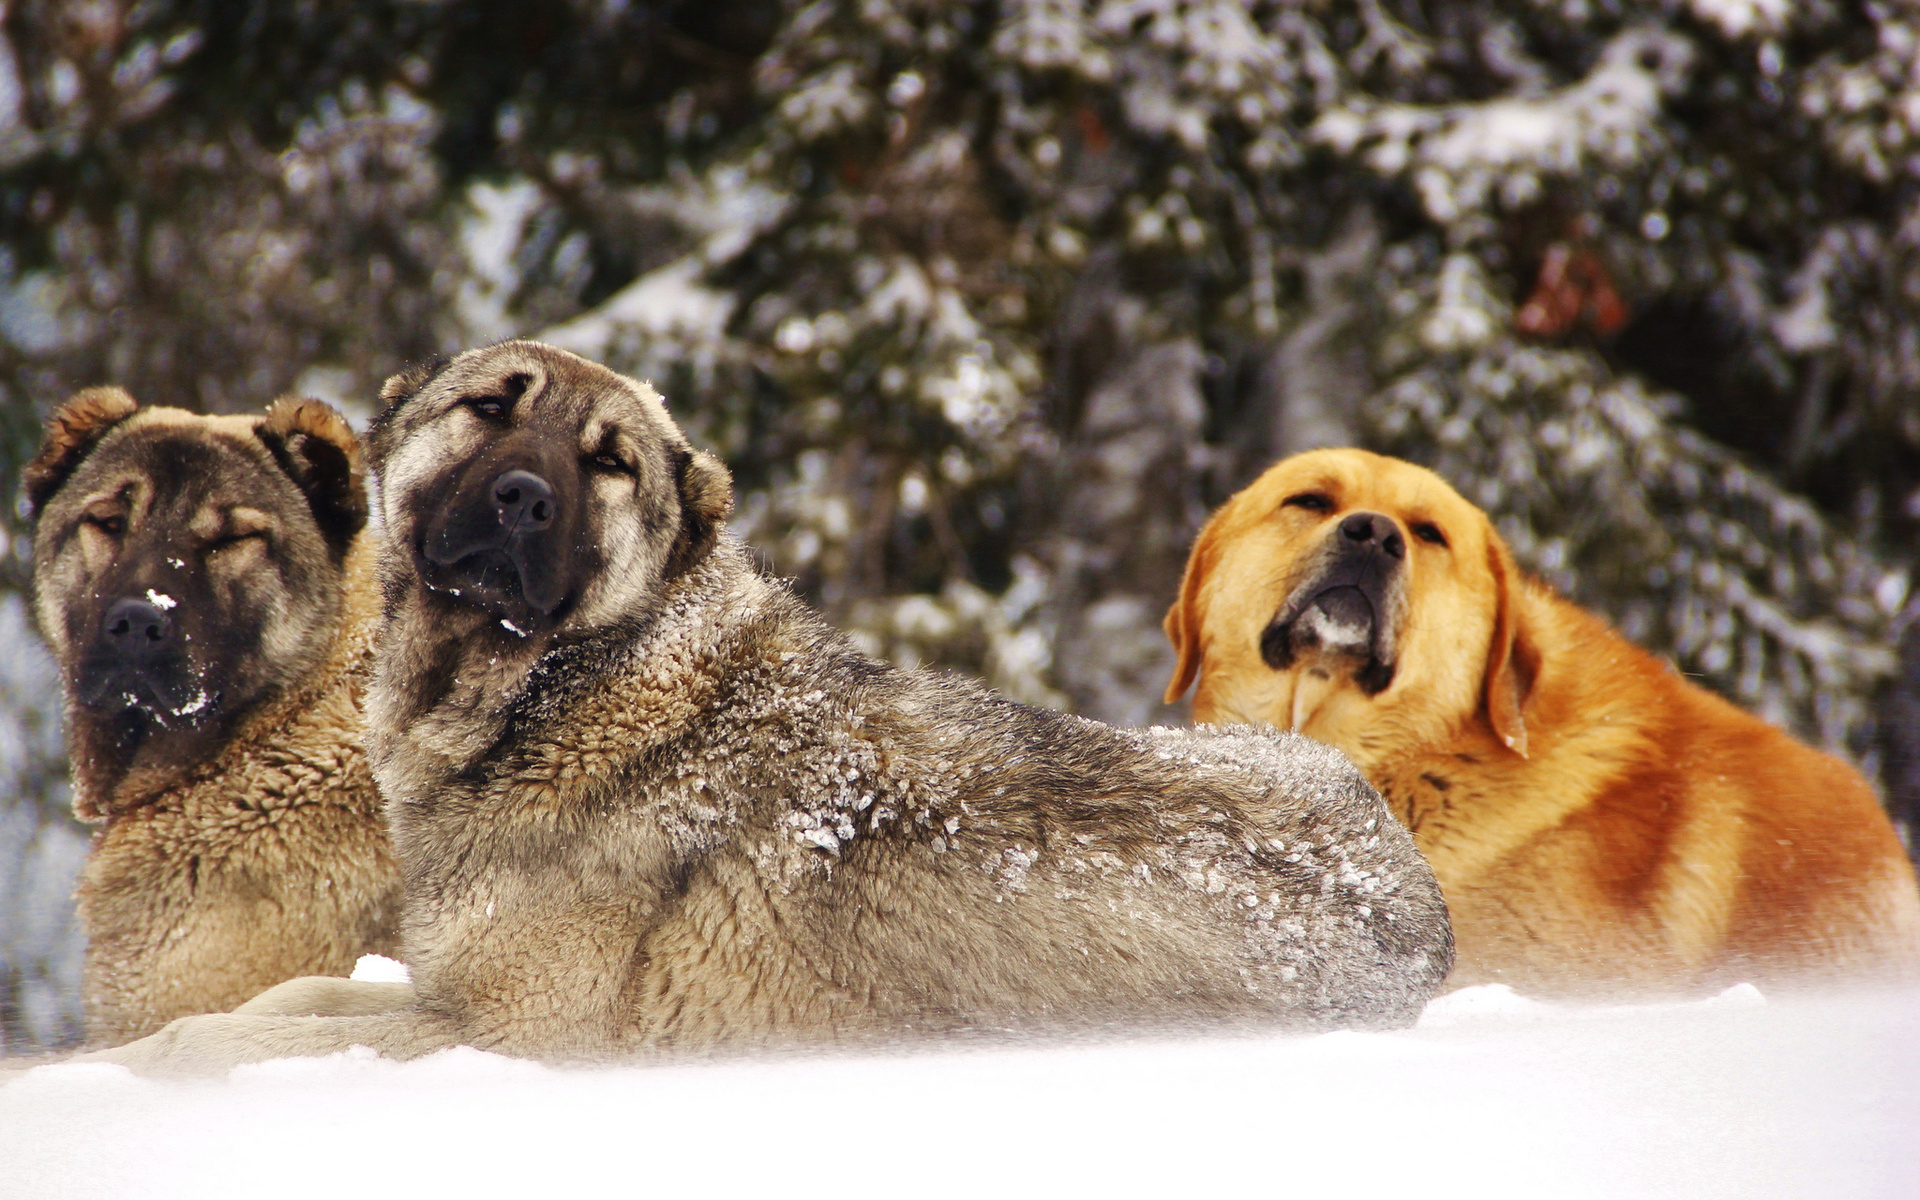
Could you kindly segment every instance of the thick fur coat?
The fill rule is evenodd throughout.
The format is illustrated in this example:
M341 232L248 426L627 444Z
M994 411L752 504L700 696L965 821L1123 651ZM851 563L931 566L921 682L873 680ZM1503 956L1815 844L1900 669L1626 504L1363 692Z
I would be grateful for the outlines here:
M404 1056L459 1043L560 1060L862 1044L912 1037L1056 1033L1127 1028L1395 1026L1410 1023L1449 970L1452 944L1437 887L1408 836L1349 762L1305 739L1246 731L1125 731L1014 704L961 679L897 670L861 656L717 527L731 499L723 467L689 448L652 390L547 346L510 342L395 381L373 441L390 539L385 575L387 622L369 714L374 759L408 881L405 945L418 1000L388 1014L324 1017L356 1003L354 984L308 981L270 994L246 1013L184 1021L111 1057L150 1070L188 1070L361 1043Z
M1324 450L1287 458L1218 510L1199 535L1166 627L1181 657L1168 702L1197 680L1196 721L1259 722L1300 731L1351 754L1414 834L1444 886L1459 947L1458 983L1502 982L1539 994L1701 991L1751 979L1767 986L1920 974L1920 888L1890 822L1861 774L1693 684L1586 612L1521 573L1486 516L1428 470L1358 450Z
M361 707L371 671L378 598L356 439L335 412L313 401L282 401L262 417L205 417L167 408L140 408L118 389L91 389L57 412L41 454L27 472L36 518L36 611L63 670L77 814L100 826L76 896L88 939L83 992L89 1041L112 1044L149 1033L186 1014L226 1011L290 977L350 971L359 954L397 952L401 881L362 741Z

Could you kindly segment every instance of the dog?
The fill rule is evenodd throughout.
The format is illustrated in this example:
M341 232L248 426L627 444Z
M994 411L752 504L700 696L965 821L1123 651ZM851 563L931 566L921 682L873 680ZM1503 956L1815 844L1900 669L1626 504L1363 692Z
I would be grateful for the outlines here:
M87 935L83 989L88 1041L111 1045L155 1031L180 1015L225 1011L288 978L350 970L359 954L396 952L402 883L362 744L360 702L369 678L378 597L357 438L334 410L314 400L281 399L264 414L212 417L138 403L118 387L80 391L51 417L44 445L25 471L25 495L34 520L35 618L62 671L76 814L100 826L76 899Z
M185 1019L104 1059L162 1073L364 1045L404 1058L459 1044L559 1062L855 1045L922 1037L1023 1036L1126 1028L1399 1026L1412 1022L1451 965L1451 940L1437 883L1377 794L1340 754L1305 739L1254 731L1126 731L1009 702L961 678L899 670L865 657L753 561L721 525L733 498L726 468L690 446L653 389L550 346L511 341L393 378L370 438L388 539L382 570L385 621L368 709L371 754L408 882L403 944L416 999L388 1013L348 981L300 980L266 994L246 1013Z
M1500 982L1540 995L1633 991L1688 993L1747 980L1804 981L1864 974L1911 976L1920 957L1920 893L1897 836L1859 773L1700 688L1520 570L1487 517L1430 470L1358 449L1317 450L1282 460L1213 514L1198 536L1164 627L1179 656L1166 698L1172 704L1195 683L1195 722L1260 723L1300 732L1346 751L1381 791L1433 865L1445 892L1458 946L1457 984Z

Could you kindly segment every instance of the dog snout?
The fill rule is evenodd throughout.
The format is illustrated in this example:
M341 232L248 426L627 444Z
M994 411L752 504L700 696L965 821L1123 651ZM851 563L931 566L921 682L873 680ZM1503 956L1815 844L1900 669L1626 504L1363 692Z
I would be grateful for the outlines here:
M542 530L553 524L557 514L557 498L554 488L541 476L525 469L513 469L502 473L492 482L491 499L502 529L509 534Z
M1369 512L1355 512L1344 518L1339 525L1340 532L1345 539L1357 544L1374 543L1389 557L1397 560L1404 558L1406 548L1404 539L1395 523L1381 514Z
M96 634L77 666L75 681L80 701L93 709L144 706L171 712L180 709L191 686L191 670L179 628L169 612L168 597L149 591L145 597L125 596L108 605Z
M166 610L144 599L127 597L117 601L109 607L102 621L102 635L106 644L129 659L140 660L148 659L170 648L174 632L173 622Z
M453 498L440 508L422 535L420 567L430 586L465 604L476 605L518 623L551 616L562 606L571 587L573 534L583 512L566 479L543 468L539 455L515 453L504 462L497 458L469 464L448 489Z

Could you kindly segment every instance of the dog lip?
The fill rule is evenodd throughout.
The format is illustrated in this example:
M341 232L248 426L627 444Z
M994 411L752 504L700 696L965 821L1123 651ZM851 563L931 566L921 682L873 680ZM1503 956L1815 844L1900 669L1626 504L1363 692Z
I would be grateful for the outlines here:
M1331 618L1337 619L1342 615L1361 616L1357 611L1349 614L1335 613L1334 608L1351 609L1355 604L1364 609L1364 623L1370 627L1377 622L1377 609L1373 598L1357 583L1335 583L1321 589L1311 596L1301 610L1301 614L1318 609Z
M1355 582L1324 582L1305 590L1270 622L1262 638L1262 654L1272 666L1276 657L1290 664L1293 654L1293 635L1303 620L1318 614L1311 629L1317 634L1344 629L1360 634L1358 638L1343 638L1325 644L1327 649L1338 650L1365 644L1371 657L1374 651L1380 623L1378 601ZM1284 654L1276 639L1285 639Z
M525 535L515 530L503 528L497 532L489 531L487 535L457 537L448 526L443 526L423 538L419 553L424 560L438 567L454 567L471 559L491 554L507 555Z
M163 677L157 670L116 662L83 664L80 671L81 685L77 690L78 700L88 709L108 713L136 709L152 713L158 717L197 715L212 705L203 705L187 713L192 697L191 690L184 681Z
M416 573L425 589L454 603L473 608L513 623L519 636L557 624L569 598L564 591L550 595L533 591L525 586L529 567L511 549L502 547L472 551L446 562L439 562L423 548L416 551Z
M1366 604L1370 623L1378 630L1386 582L1380 572L1366 569L1374 564L1363 562L1339 561L1323 574L1296 590L1275 615L1268 629L1284 626L1290 627L1321 600L1335 593L1352 592Z
M1367 695L1376 695L1391 685L1397 670L1397 663L1388 649L1378 644L1378 626L1376 622L1366 658L1351 674L1354 681ZM1295 620L1276 620L1264 629L1259 640L1259 650L1262 661L1275 671L1288 670L1296 664L1296 652L1293 642Z
M540 569L555 549L557 507L552 488L540 475L517 469L502 473L489 484L486 504L457 506L421 532L413 551L416 574L429 591L510 622L509 631L522 636L526 631L551 627L569 600L565 571ZM530 503L510 504L525 499L522 492L532 496Z
M1384 641L1385 608L1388 583L1399 564L1376 542L1359 544L1343 538L1347 543L1320 575L1294 591L1262 632L1258 644L1262 660L1275 671L1290 669L1298 657L1294 640L1300 619L1318 607L1325 618L1359 617L1358 608L1364 608L1364 661L1351 671L1353 680L1370 696L1389 687L1397 668L1393 646ZM1358 659L1359 645L1327 647Z

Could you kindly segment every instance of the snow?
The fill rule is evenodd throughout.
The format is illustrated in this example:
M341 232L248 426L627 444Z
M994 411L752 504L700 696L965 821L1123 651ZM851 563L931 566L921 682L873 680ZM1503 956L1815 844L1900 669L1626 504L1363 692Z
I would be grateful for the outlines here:
M1481 102L1432 107L1392 104L1328 110L1313 125L1313 136L1343 155L1356 153L1374 169L1389 176L1409 172L1430 216L1445 225L1483 207L1496 186L1510 208L1537 198L1540 173L1572 173L1597 165L1618 168L1638 162L1657 141L1664 98L1680 89L1692 68L1692 49L1682 38L1648 28L1631 28L1613 37L1588 76L1558 91L1541 96L1503 96Z
M1920 991L1764 999L1747 986L1696 1004L1578 1007L1545 1004L1494 986L1442 996L1415 1030L835 1056L649 1068L555 1069L462 1048L403 1065L365 1052L239 1068L223 1081L158 1083L103 1065L42 1066L0 1087L0 1196L33 1198L549 1194L563 1187L752 1195L966 1195L1210 1193L1529 1197L1896 1197L1920 1193Z
M666 213L702 236L697 249L636 279L597 308L535 334L537 339L591 358L604 358L625 332L656 338L683 337L706 345L720 338L733 311L736 298L703 282L715 265L729 261L785 212L786 199L749 182L737 167L722 165L703 177L652 192L636 192L631 199L636 206Z
M1421 329L1422 340L1434 351L1445 352L1475 349L1492 341L1511 318L1482 266L1468 254L1449 255L1442 267L1435 306Z
M460 222L459 233L469 274L462 280L455 308L463 327L476 342L501 340L521 332L507 309L520 277L514 263L514 252L525 225L539 204L539 187L524 179L503 186L485 182L473 184L466 197L469 210Z
M543 331L539 336L547 342L583 354L604 353L620 327L635 328L659 335L677 333L710 337L718 335L732 311L732 298L699 282L710 266L704 256L695 252L641 277L600 307L583 316Z
M1737 39L1749 33L1773 32L1784 26L1792 10L1789 0L1690 0L1689 6L1698 17L1717 26L1727 38Z
M378 954L365 954L358 958L349 978L355 981L385 983L411 983L410 969L403 962Z
M1792 301L1773 315L1770 324L1782 347L1794 355L1818 352L1833 346L1840 340L1840 332L1831 312L1829 289L1845 269L1848 258L1867 248L1850 244L1856 241L1843 230L1829 230L1823 236L1786 283Z

